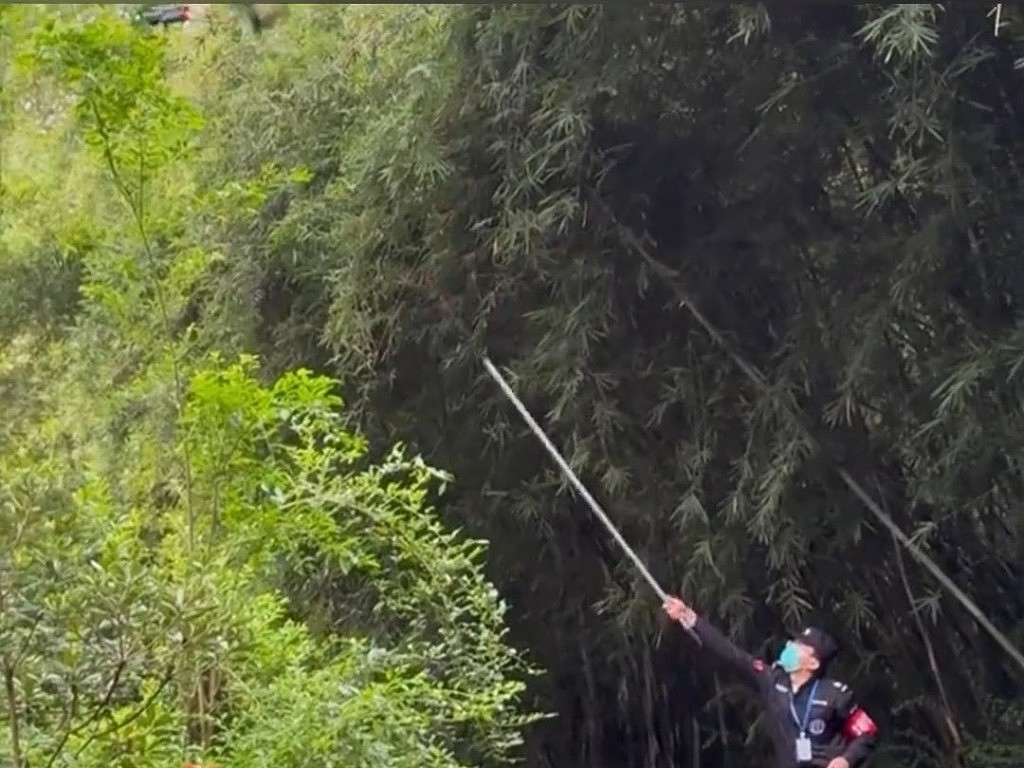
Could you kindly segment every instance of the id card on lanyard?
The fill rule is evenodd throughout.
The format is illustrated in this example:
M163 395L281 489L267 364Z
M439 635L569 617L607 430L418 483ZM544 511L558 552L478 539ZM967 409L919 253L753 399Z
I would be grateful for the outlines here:
M807 698L802 719L798 716L795 706L795 699L792 689L789 694L789 706L792 717L799 730L799 735L795 742L795 755L798 763L809 763L813 758L811 741L807 736L807 729L811 710L818 687L819 680L815 680Z

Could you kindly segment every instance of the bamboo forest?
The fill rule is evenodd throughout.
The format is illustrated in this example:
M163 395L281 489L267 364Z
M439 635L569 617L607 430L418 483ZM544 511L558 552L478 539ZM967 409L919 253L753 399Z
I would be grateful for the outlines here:
M1021 768L1024 764L1024 250L1024 41L1024 10L998 4L534 4L128 6L109 4L2 4L0 15L0 766L35 768L763 768L773 765L772 713L727 663L687 633L697 615L768 675L789 668L779 650L798 647L804 627L822 628L841 648L827 672L878 732L870 757L802 760L803 723L794 768ZM562 467L515 405L517 397L565 461ZM795 681L782 720L796 729Z

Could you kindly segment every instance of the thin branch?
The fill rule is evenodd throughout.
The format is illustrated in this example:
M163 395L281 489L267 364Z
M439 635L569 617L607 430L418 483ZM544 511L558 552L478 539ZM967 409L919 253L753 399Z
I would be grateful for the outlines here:
M94 741L112 734L127 726L147 711L168 686L174 676L174 669L173 664L165 674L155 690L141 702L139 706L119 722L115 722L112 726L106 729L92 734L88 737L74 754L76 760Z
M63 752L69 740L74 736L82 732L98 720L109 708L120 682L121 676L126 668L127 660L121 659L114 671L111 680L103 697L88 717L76 727L66 730L54 749L44 767L51 768L57 759Z
M167 340L169 346L173 338L167 301L158 274L157 260L150 241L144 217L141 186L139 192L139 201L134 201L130 191L123 179L112 151L113 142L95 100L90 95L84 98L91 109L103 147L103 156L115 186L125 201L136 225L152 275L151 282ZM195 504L193 484L191 451L187 440L182 440L181 445L186 489L187 522L190 551L194 551L196 535L195 526ZM174 384L174 401L179 418L184 409L183 394L184 390L183 379L177 355L171 350L170 359L172 376Z
M954 719L954 714L938 665L937 659L932 641L918 609L904 561L901 548L894 535L893 543L898 571L914 620L927 652L929 665L944 707L946 725L957 748L962 747L962 739ZM881 489L876 487L876 491L882 499Z
M15 669L6 658L3 664L3 671L5 695L7 702L7 714L10 744L10 754L13 768L23 768L24 764L21 748L20 717L19 718L17 692L15 682Z

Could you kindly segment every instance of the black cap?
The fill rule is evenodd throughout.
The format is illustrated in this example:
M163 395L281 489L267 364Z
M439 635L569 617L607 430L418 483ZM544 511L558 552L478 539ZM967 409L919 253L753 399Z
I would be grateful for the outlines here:
M805 627L792 639L813 649L821 668L825 667L835 658L839 651L838 645L831 635L819 628L813 627Z

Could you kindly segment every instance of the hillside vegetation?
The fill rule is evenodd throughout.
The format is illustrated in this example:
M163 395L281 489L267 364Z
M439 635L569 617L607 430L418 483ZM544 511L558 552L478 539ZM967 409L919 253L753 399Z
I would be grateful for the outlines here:
M1024 670L866 508L860 487L948 574L1015 649L1024 648L1024 224L1022 44L1016 10L935 6L293 5L286 22L253 36L225 9L184 30L131 27L110 5L0 6L0 526L0 669L6 722L0 744L13 768L167 766L491 766L515 759L532 768L734 767L763 761L756 711L741 688L663 620L657 604L482 370L480 353L491 354L657 576L752 651L774 657L785 635L803 621L822 622L843 640L840 667L884 732L876 767L1007 768L1024 764Z

